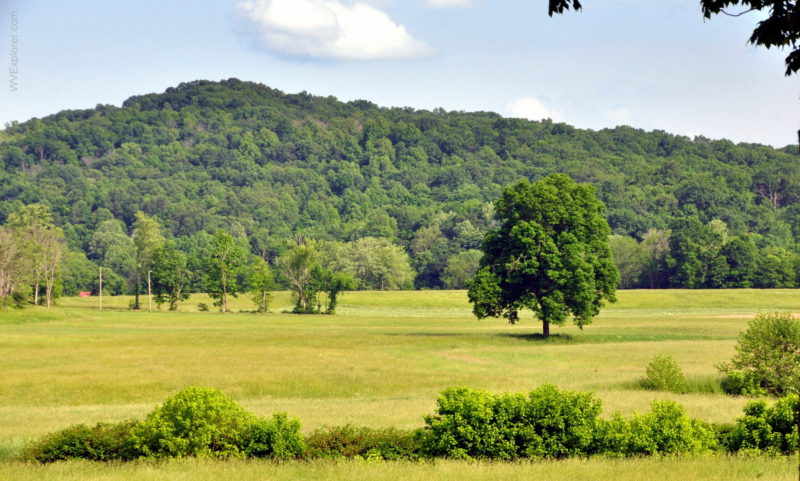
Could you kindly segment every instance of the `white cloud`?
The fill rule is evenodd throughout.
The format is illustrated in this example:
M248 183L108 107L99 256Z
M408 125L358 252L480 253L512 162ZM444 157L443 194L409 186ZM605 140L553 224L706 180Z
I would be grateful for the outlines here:
M471 0L426 0L426 6L433 8L449 8L456 7L456 8L469 6L471 4Z
M295 56L355 60L367 60L401 58L413 58L427 55L432 51L425 43L412 37L403 26L396 23L383 11L364 3L345 5L339 0L250 0L237 3L237 11L255 27L260 41L268 48L279 53Z
M560 112L549 107L540 100L534 97L522 97L511 100L506 106L506 112L510 117L523 118L530 120L539 120L549 118L555 121L562 121L563 117Z

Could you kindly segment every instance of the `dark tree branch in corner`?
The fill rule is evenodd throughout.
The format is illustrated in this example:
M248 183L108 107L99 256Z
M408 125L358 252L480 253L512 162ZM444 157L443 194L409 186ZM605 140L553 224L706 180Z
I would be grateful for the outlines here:
M749 40L750 43L768 48L774 47L791 49L785 60L787 76L797 73L800 68L800 15L796 0L700 0L701 8L704 17L709 19L713 15L722 14L733 17L737 17L752 11L768 11L769 15L766 19L758 23ZM582 6L578 0L549 0L548 12L550 16L570 10L581 10ZM730 14L725 9L732 6L743 6L749 9L737 14Z

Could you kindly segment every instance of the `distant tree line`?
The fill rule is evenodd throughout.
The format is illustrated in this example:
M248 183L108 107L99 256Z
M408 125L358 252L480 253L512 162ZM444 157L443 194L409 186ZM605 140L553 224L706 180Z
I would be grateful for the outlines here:
M338 295L343 291L359 289L406 289L412 287L413 274L408 255L398 246L385 239L368 237L349 242L324 242L303 238L287 241L268 249L256 250L244 233L232 234L222 229L182 239L166 238L157 220L140 211L136 213L132 232L128 236L121 222L113 219L102 222L92 237L91 259L81 252L67 251L63 233L53 223L49 208L41 204L32 204L9 216L8 223L0 227L0 303L22 305L30 303L52 305L53 299L62 293L75 295L84 289L99 295L101 287L106 294L134 294L133 309L143 308L140 297L144 294L160 308L164 304L172 311L193 292L207 292L222 312L229 312L229 299L243 293L250 293L258 312L268 312L271 292L279 287L293 291L296 313L335 313Z
M606 218L612 230L615 260L623 273L623 287L795 286L800 228L800 161L796 147L777 149L761 145L677 136L660 131L647 132L624 126L596 131L578 129L563 123L509 119L487 112L468 113L379 107L367 101L340 102L334 98L285 93L257 84L232 79L219 82L199 81L182 84L163 93L131 97L120 107L104 105L8 125L0 134L0 222L9 230L12 216L33 204L47 205L64 241L60 289L65 295L91 289L99 267L103 266L105 290L120 293L147 293L148 273L153 291L159 268L150 265L156 254L138 211L159 224L159 236L170 242L159 258L178 260L169 249L185 255L188 277L179 294L218 287L227 298L228 286L215 286L198 273L225 267L203 264L220 228L241 243L247 257L260 256L272 270L288 249L287 240L315 239L322 269L353 274L360 288L464 288L477 267L484 235L496 225L493 204L505 186L524 178L533 182L553 173L565 173L578 182L592 184L605 206ZM402 281L389 281L380 269L365 270L378 259L365 256L381 243L397 247L407 258L410 269L390 268ZM279 284L288 288L287 280L276 275Z
M645 234L641 240L623 235L611 235L609 243L615 262L620 272L622 288L792 288L800 285L800 256L794 249L794 243L782 244L758 234L748 233L732 235L723 221L716 219L704 224L695 214L674 221L671 230L652 229Z

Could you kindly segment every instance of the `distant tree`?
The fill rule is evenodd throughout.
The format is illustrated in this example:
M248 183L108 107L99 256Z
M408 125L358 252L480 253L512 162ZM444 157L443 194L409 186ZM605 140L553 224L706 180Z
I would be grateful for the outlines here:
M136 256L137 250L132 238L126 235L124 224L116 219L109 219L99 222L89 241L89 253L91 258L104 268L104 276L107 280L120 276L132 286L136 281ZM104 281L104 289L111 289L111 293L121 293L126 289L116 288L116 292L110 283Z
M239 277L246 261L247 250L243 243L225 231L220 229L215 232L206 262L207 269L206 274L206 285L209 295L216 300L215 305L219 306L223 313L228 312L228 296L237 296L241 288Z
M474 249L469 249L449 257L442 277L446 287L449 289L463 289L467 287L468 281L474 277L479 267L481 258L483 254L480 250Z
M453 213L441 213L432 219L428 225L419 228L415 233L410 245L413 256L413 264L418 274L415 285L428 287L443 287L442 275L449 257L454 253L452 249L453 245L443 232L442 225L450 219Z
M609 238L609 247L615 264L620 274L620 287L628 289L640 286L640 280L647 266L647 255L642 245L633 238L627 236L617 235L611 235Z
M63 232L60 228L54 226L47 230L41 239L42 251L44 257L43 270L45 286L45 303L48 308L54 306L54 300L62 262L66 249L66 244Z
M49 309L53 305L54 291L60 266L65 250L65 241L63 231L54 225L50 208L42 204L30 204L11 214L8 219L8 225L19 237L19 242L23 250L23 254L28 260L30 279L33 286L34 304L39 304L40 289L44 286L45 294L45 303Z
M312 274L319 286L319 291L327 293L327 304L325 309L325 313L330 314L334 314L337 306L338 296L342 291L352 290L357 287L357 281L351 274L344 272L340 272L336 273L323 268L316 268Z
M754 287L765 288L791 288L797 286L798 268L798 255L788 250L770 246L760 251L756 263L756 267L754 275Z
M187 255L177 249L174 241L168 240L155 250L152 259L152 288L158 306L167 302L170 311L176 311L178 302L188 299L190 295L187 288L191 274L187 267Z
M133 241L136 248L136 284L134 304L134 309L140 309L139 295L141 290L141 281L143 277L147 280L150 280L150 273L152 266L153 257L156 251L164 242L160 224L154 219L148 216L143 211L138 211L135 215L135 219L133 234ZM147 294L152 294L149 290ZM148 286L150 290L152 286Z
M257 307L257 312L264 313L269 311L269 304L271 300L271 291L275 289L276 285L273 273L268 263L262 257L258 257L254 263L249 268L249 273L248 284L252 298Z
M358 287L362 289L387 290L393 290L406 288L410 286L414 275L411 269L408 255L401 247L394 244L387 238L364 237L348 243L328 243L322 247L325 255L324 266L334 272L348 273L358 281Z
M669 252L665 259L665 264L668 270L671 287L696 288L707 287L712 278L719 276L718 272L725 269L724 260L719 257L719 252L724 242L726 231L719 222L703 224L696 215L689 215L675 220L672 226L669 242Z
M175 238L177 248L187 256L187 268L192 274L187 290L190 292L208 292L206 285L207 276L206 274L208 253L212 251L213 236L203 230L190 236Z
M666 256L669 251L669 240L671 235L670 231L654 229L650 229L645 234L640 245L646 258L646 264L640 278L642 283L641 287L653 289L666 287L667 281L665 271L665 260Z
M500 225L488 233L484 241L481 267L470 286L468 296L477 317L504 317L512 324L519 321L519 309L530 308L542 322L544 337L550 336L550 324L563 325L570 313L578 327L586 325L598 314L604 300L614 301L620 275L613 263L608 245L609 227L602 215L604 207L595 194L593 187L575 182L564 174L553 174L532 184L524 180L506 188L496 204L496 217Z
M316 242L307 239L296 244L276 260L281 273L291 288L295 303L293 313L312 313L317 310L316 295L321 286L314 274L315 270L319 269L320 257Z
M19 236L11 229L5 226L0 226L0 307L10 304L12 300L11 298L17 291L18 286L24 283L30 270L30 266L29 259L25 257L22 243Z
M724 244L720 250L718 258L722 268L716 274L712 280L712 287L727 288L744 288L753 287L756 271L758 252L755 243L748 237L742 237L738 236L730 239Z
M92 291L97 292L98 282L98 266L93 262L89 260L83 252L73 251L67 251L63 259L63 273L61 276L62 294L66 296L75 296L82 291Z
M800 15L800 11L795 0L700 0L703 16L710 19L712 15L723 14L731 16L739 16L750 11L769 11L766 19L759 21L749 40L750 43L768 48L775 47L783 48L787 47L791 50L785 61L787 76L797 72L800 66L800 24L797 20ZM548 14L552 16L555 12L559 14L569 9L580 10L582 6L580 0L549 0ZM741 12L733 14L725 9L740 5L746 9Z

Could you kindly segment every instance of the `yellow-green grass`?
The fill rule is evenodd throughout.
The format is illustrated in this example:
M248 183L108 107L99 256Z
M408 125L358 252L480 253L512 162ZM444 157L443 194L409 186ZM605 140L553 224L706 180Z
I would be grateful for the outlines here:
M736 337L755 313L772 310L800 312L800 290L660 291L620 291L618 303L607 306L593 324L581 330L571 326L553 328L554 337L544 341L536 336L541 326L528 315L515 327L496 319L474 320L464 291L383 292L344 293L337 316L281 314L292 306L289 293L276 293L271 314L198 312L198 303L212 304L207 296L195 295L176 312L127 310L131 296L104 298L105 311L97 311L97 298L64 298L55 309L0 310L0 458L12 458L28 440L71 424L139 418L177 390L192 385L220 388L260 415L282 410L301 419L306 432L322 425L343 424L411 428L423 425L422 416L434 410L436 396L443 388L460 385L497 391L527 391L547 381L563 388L595 391L603 401L605 415L617 409L626 414L647 410L652 399L677 399L692 415L713 422L733 422L747 400L711 393L678 395L637 389L647 363L656 353L672 353L690 380L715 380L718 376L715 365L732 357ZM367 470L356 476L380 479L395 469L365 465L280 467L286 480L299 470L324 470L335 480L354 470ZM577 470L583 461L565 463L484 467L511 479L529 470ZM27 473L18 477L34 479L60 469L77 472L101 472L103 468L70 463L59 468L33 468L11 463L0 468ZM441 480L471 470L458 464L438 463L435 467L397 465L411 479L428 469ZM723 465L744 466L742 461L684 460L681 465L693 473ZM160 468L145 465L107 468L116 473L109 479L127 479ZM657 461L645 469L634 463L599 461L592 469L656 470ZM265 466L257 463L240 463L219 470L242 469L242 480ZM234 311L252 311L255 306L244 296L232 301ZM776 472L783 461L759 460L768 472ZM698 474L683 479L706 479Z
M347 481L359 480L390 481L428 481L432 479L446 481L478 481L493 480L516 481L589 481L606 480L669 481L701 480L706 481L750 481L755 480L786 481L795 480L797 475L794 459L733 457L709 457L666 459L651 458L627 460L593 459L572 459L563 461L510 463L462 462L441 460L433 463L345 461L325 461L275 464L270 462L237 460L224 462L191 459L154 463L104 464L84 462L71 462L42 466L18 463L0 463L0 479L42 481L136 480L205 481L233 480L240 481L283 481L306 480Z

